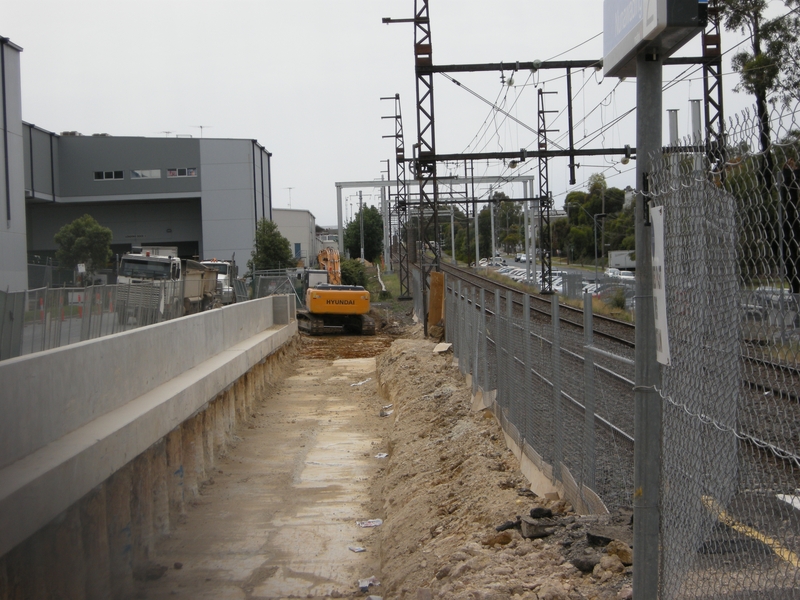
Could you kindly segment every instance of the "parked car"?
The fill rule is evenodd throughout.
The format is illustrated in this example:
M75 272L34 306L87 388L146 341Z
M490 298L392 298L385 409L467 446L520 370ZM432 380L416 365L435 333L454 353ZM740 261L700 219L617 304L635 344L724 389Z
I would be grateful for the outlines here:
M619 279L624 282L635 282L635 273L631 271L620 271L619 274Z
M495 258L491 259L490 266L506 266L507 264L506 260L504 258L500 257L493 257Z
M616 268L607 268L604 272L604 277L608 278L617 279L620 277L620 270Z

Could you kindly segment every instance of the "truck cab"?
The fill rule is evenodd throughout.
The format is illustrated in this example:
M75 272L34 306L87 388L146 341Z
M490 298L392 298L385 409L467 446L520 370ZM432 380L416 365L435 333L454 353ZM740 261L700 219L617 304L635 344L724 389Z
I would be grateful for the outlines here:
M236 275L235 270L235 264L231 261L220 261L215 259L201 261L201 264L216 271L217 273L217 294L222 304L225 305L233 303L236 299L233 282Z

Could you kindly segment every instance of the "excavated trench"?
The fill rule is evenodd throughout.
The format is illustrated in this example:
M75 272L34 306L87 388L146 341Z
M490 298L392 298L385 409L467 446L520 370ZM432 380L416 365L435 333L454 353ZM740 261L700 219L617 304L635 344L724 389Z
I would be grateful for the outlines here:
M157 546L153 576L138 582L137 598L315 598L361 596L357 581L375 576L379 581L379 543L376 528L362 528L356 523L376 517L379 507L370 504L370 484L386 460L374 457L387 449L382 444L390 420L379 416L383 406L376 387L375 356L388 348L393 339L379 335L362 337L348 336L301 337L299 352L287 376L258 402L256 418L237 432L237 438L216 466L214 475L188 510L185 523Z

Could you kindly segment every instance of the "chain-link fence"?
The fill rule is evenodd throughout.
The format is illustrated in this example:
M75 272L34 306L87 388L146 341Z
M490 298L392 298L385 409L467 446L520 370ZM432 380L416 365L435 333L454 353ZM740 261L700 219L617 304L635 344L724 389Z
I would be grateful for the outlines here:
M101 285L82 288L43 288L19 292L0 292L0 360L50 349L180 317L184 310L182 282L161 281L154 284Z
M670 365L661 367L662 437L660 512L660 598L800 598L800 175L800 128L795 111L777 111L764 120L745 113L728 127L726 148L710 159L705 146L693 139L664 153L649 178L649 203L664 210L664 266ZM471 374L475 390L494 390L494 410L511 436L543 473L562 484L570 500L581 510L631 508L633 488L633 360L623 352L611 352L592 337L590 302L585 302L583 332L557 318L566 308L553 300L549 312L531 308L532 298L511 292L489 296L451 278L446 295L447 333L462 371ZM634 309L633 284L607 277L591 292ZM564 295L576 295L565 281ZM762 151L762 139L774 140ZM656 590L639 591L654 598Z
M595 513L632 508L633 452L632 400L633 396L633 361L629 358L595 346L592 331L591 295L586 296L588 327L579 327L561 319L557 295L546 307L530 305L536 298L511 292L491 294L449 278L446 287L446 332L462 372L471 374L474 393L481 389L486 399L493 396L494 412L520 449L544 473L563 487L568 500L581 512Z
M255 271L253 278L253 298L261 298L274 295L294 295L297 309L304 308L305 299L303 296L303 281L298 275L296 270L275 270L271 271Z
M664 209L664 262L670 365L662 367L663 428L661 514L661 598L737 597L758 598L800 597L800 323L797 304L800 299L800 206L798 202L800 129L796 113L775 111L766 121L745 113L729 126L724 161L710 161L705 153L681 152L696 143L693 139L663 155L651 178L651 203ZM762 151L761 137L775 140Z

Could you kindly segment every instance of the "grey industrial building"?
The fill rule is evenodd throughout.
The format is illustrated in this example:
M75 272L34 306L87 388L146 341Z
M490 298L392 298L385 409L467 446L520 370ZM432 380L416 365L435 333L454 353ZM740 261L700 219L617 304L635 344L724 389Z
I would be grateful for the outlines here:
M0 230L0 289L20 290L27 288L27 260L28 256L51 257L56 249L53 237L60 227L87 213L113 232L112 249L117 255L141 245L177 246L180 256L227 259L234 255L241 266L250 258L258 219L272 218L270 163L271 154L255 140L239 139L121 137L104 135L81 135L76 132L58 134L21 121L19 47L2 37L2 139L0 160L3 208L7 225Z

